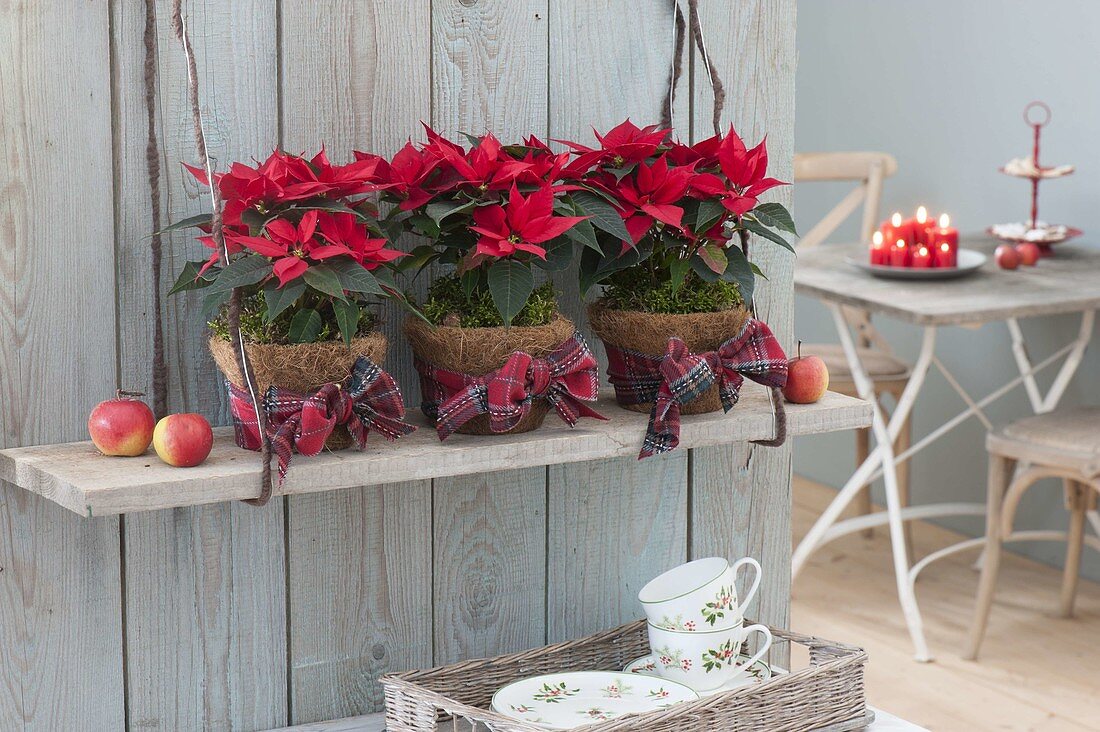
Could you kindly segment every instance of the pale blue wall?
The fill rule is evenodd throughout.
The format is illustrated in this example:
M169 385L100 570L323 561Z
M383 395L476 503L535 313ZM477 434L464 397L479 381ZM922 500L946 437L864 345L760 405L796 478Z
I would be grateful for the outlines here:
M1076 163L1079 171L1069 179L1044 185L1042 219L1077 225L1087 231L1083 241L1100 243L1100 12L1100 3L1083 0L921 0L801 0L799 6L796 146L799 151L868 149L890 151L898 160L900 173L886 184L883 210L911 210L923 202L934 211L948 210L962 232L976 232L993 222L1020 220L1027 215L1027 184L996 173L999 164L1029 152L1029 132L1021 120L1022 107L1030 100L1043 99L1053 108L1054 119L1044 134L1043 159L1050 163ZM917 458L913 473L916 500L984 500L985 466L982 425L973 419ZM940 354L971 394L983 394L1017 374L1004 325L989 325L978 331L947 329L940 332ZM851 470L851 435L801 439L796 450L796 472L840 486ZM933 374L915 413L915 434L922 435L960 410L962 405L939 374ZM1057 487L1035 488L1020 512L1031 527L1065 528L1065 514ZM795 189L795 217L806 230L842 196L846 188L819 184ZM1074 336L1075 318L1044 318L1023 324L1036 356L1046 355ZM1100 335L1062 403L1100 404ZM830 319L811 299L798 298L796 332L803 341L836 340ZM919 330L886 321L885 333L903 357L914 358ZM1028 412L1026 396L1018 390L990 410L993 421L1004 421ZM1062 548L1053 544L1016 546L1045 562L1060 563ZM1100 580L1100 560L1086 549L1086 574ZM948 524L976 535L980 522L963 519ZM851 239L855 229L851 225L840 233Z

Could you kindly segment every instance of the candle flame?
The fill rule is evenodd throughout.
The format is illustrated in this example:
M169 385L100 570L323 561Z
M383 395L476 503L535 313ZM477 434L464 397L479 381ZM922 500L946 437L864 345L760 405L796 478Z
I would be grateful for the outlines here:
M895 212L891 218L891 224L895 227L901 226L902 221L902 217L900 212Z
M940 216L939 223L939 228L948 228L950 224L950 217L945 213Z
M896 243L896 247L899 249L902 249L906 247L906 242L902 239L898 239Z
M883 234L879 231L875 231L872 238L872 243L877 247L881 247L883 243Z
M917 211L916 216L918 223L922 224L926 223L928 216L926 207L922 205L918 207Z

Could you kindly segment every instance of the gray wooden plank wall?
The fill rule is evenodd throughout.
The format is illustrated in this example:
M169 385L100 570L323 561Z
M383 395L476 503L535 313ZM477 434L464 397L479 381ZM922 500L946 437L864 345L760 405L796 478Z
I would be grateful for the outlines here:
M788 617L790 451L739 446L680 452L640 464L631 459L355 489L277 500L262 510L235 504L86 520L6 485L0 486L0 730L254 730L380 710L380 673L528 647L589 632L638 616L633 597L646 578L687 558L716 553L759 556L768 572L757 615L781 626ZM204 210L201 192L177 162L194 159L181 54L169 27L170 0L56 3L27 0L0 4L0 95L5 101L0 175L0 446L80 439L86 413L118 385L150 392L155 315L149 239L155 210L163 222ZM664 0L419 0L241 1L184 0L197 58L211 150L220 164L264 155L276 146L310 152L323 141L334 158L348 158L352 148L393 152L426 121L448 135L462 131L582 139L629 116L640 124L657 121L672 50L671 3ZM793 148L794 0L703 1L703 28L729 92L725 116L753 142L765 132L779 176L789 176ZM195 298L167 301L161 319L169 368L169 406L225 418L224 399L205 349ZM787 345L791 342L791 259L770 252L759 259L770 278L757 304ZM695 50L675 112L681 137L707 137L712 100ZM400 315L386 310L382 321L391 341L389 365L415 400L409 352L400 342ZM187 235L165 236L162 289L199 248ZM576 287L559 278L565 312L584 325Z

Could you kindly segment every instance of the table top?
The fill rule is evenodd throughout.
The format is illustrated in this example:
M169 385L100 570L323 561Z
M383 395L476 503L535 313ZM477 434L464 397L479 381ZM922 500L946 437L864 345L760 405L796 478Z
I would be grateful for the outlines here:
M964 325L1100 309L1100 247L1069 243L1056 246L1054 256L1042 258L1036 267L1021 267L1014 271L1000 269L992 259L995 240L964 240L961 246L978 250L990 255L989 261L973 275L953 280L929 281L891 280L876 278L845 261L850 256L867 256L863 245L824 245L798 252L794 275L795 291L830 302L853 306L875 313L881 313L918 325Z

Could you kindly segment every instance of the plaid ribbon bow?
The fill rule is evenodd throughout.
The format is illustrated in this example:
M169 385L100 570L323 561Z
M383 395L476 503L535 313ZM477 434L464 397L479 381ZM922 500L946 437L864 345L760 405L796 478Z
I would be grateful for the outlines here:
M450 371L418 359L414 362L422 377L423 411L435 421L440 440L445 439L475 416L488 413L493 432L503 432L512 428L529 413L534 399L547 399L565 422L573 427L580 417L607 418L583 403L596 400L598 389L598 365L581 334L575 333L571 338L559 346L545 358L535 358L522 351L513 352L500 369L481 376L473 376Z
M345 425L358 448L364 449L369 431L375 431L391 442L417 429L403 420L405 410L400 390L391 376L367 357L359 357L354 364L351 374L343 384L331 383L323 385L315 394L305 395L271 385L263 397L263 408L267 416L268 435L279 464L280 483L285 478L294 450L305 456L317 455L337 425ZM237 444L244 449L259 450L262 444L255 410L249 392L227 381Z
M716 351L692 355L679 337L669 338L665 355L657 357L607 344L609 381L614 385L619 402L633 404L653 402L648 429L639 455L640 459L672 450L679 444L681 405L692 401L717 382L723 407L727 412L737 403L741 386L745 376L767 387L783 387L787 376L787 357L766 323L749 318L739 334L724 342Z

